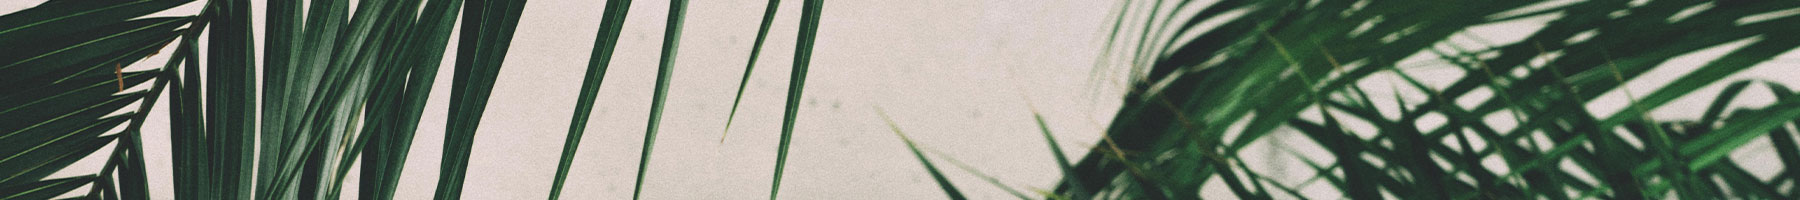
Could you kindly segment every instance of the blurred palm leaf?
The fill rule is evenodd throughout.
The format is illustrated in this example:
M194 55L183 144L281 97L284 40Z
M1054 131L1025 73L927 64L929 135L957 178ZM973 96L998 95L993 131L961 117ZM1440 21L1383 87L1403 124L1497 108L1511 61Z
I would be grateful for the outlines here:
M926 170L945 193L949 199L958 200L964 200L968 198L952 183L946 178L943 174L922 152L916 143L905 134L893 120L877 107L876 112L889 127L907 146L911 152L922 164Z
M1142 34L1135 40L1109 40L1106 58L1123 58L1115 63L1130 66L1130 89L1103 142L1116 145L1117 150L1096 147L1080 160L1056 191L1061 196L1102 198L1197 199L1210 179L1219 178L1237 199L1302 198L1292 190L1310 185L1270 181L1239 159L1250 145L1290 131L1329 151L1333 161L1314 166L1314 172L1340 195L1313 198L1502 199L1662 198L1671 195L1687 198L1733 197L1787 199L1795 194L1777 187L1793 178L1760 179L1724 157L1753 139L1770 138L1779 151L1794 151L1791 133L1784 128L1800 117L1800 102L1791 93L1777 92L1781 100L1762 108L1724 108L1747 83L1734 84L1699 122L1660 121L1647 117L1649 111L1800 46L1800 18L1789 15L1800 3L1785 1L1699 1L1677 0L1633 1L1304 1L1268 0L1164 1L1128 1L1113 34ZM1621 86L1678 56L1736 42L1745 44L1662 87L1649 91L1627 91ZM1374 102L1358 85L1379 74L1401 77L1401 90L1426 95L1425 101ZM1546 24L1518 41L1494 44L1471 34L1477 26L1542 19ZM1449 63L1436 66L1462 72L1446 86L1433 86L1408 75L1409 57L1420 57ZM1607 116L1590 112L1585 105L1616 89L1633 100L1624 110ZM1484 118L1491 115L1508 116L1516 126L1509 129ZM1360 134L1345 124L1367 124L1374 132ZM1800 163L1794 152L1778 152L1786 163ZM1482 162L1496 157L1504 168L1490 168ZM1379 104L1398 104L1399 111L1378 109ZM1474 98L1479 104L1466 107L1455 102ZM1420 122L1429 116L1446 118L1441 122ZM1557 168L1572 163L1576 168Z

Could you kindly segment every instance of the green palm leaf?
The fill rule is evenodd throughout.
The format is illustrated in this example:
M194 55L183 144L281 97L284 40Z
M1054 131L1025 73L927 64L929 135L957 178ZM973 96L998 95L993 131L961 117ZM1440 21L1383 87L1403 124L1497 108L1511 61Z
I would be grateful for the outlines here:
M137 1L104 3L98 2L58 1L0 16L0 45L7 46L0 55L0 84L9 85L0 91L0 125L0 144L9 144L0 149L0 167L0 193L9 194L3 199L47 199L70 192L79 187L100 180L97 175L43 180L114 141L122 143L135 142L136 132L102 136L109 130L126 123L139 124L160 89L126 91L127 87L141 85L155 79L158 72L123 72L123 67L149 56L174 39L180 26L189 22L189 18L135 18L182 4L188 1ZM143 172L134 170L117 176L135 183L142 183ZM125 187L127 195L141 197L144 193L140 184L134 187ZM108 115L137 103L139 110L119 115ZM141 170L141 158L136 167ZM117 140L124 136L131 140ZM130 154L142 155L141 151Z
M1258 182L1258 170L1241 166L1241 150L1290 128L1331 152L1337 163L1319 167L1321 175L1341 167L1344 182L1369 184L1335 184L1350 199L1377 199L1385 193L1405 199L1483 198L1580 198L1584 195L1612 198L1659 198L1668 194L1694 198L1726 194L1777 198L1792 195L1767 189L1774 183L1746 179L1722 158L1752 139L1794 120L1786 99L1768 107L1738 113L1741 117L1720 117L1731 99L1746 83L1733 84L1704 115L1703 126L1669 129L1675 123L1645 118L1648 112L1728 77L1800 46L1792 36L1800 18L1786 16L1746 22L1747 17L1798 8L1800 4L1788 2L1717 3L1702 11L1676 15L1703 2L1692 1L1577 1L1563 4L1499 1L1384 2L1223 0L1212 2L1151 3L1147 8L1128 8L1118 19L1149 19L1139 27L1114 27L1113 34L1140 34L1139 40L1108 43L1139 51L1120 63L1139 73L1103 142L1118 144L1119 150L1157 156L1115 156L1098 146L1081 159L1057 190L1063 196L1089 190L1131 197L1197 194L1208 178L1220 174L1238 198L1267 198L1264 188L1294 188L1278 182ZM1746 44L1641 97L1634 97L1627 108L1610 115L1596 115L1583 106L1679 56L1738 41ZM1410 103L1398 95L1400 113L1381 111L1356 85L1377 74L1397 75L1409 91L1426 94L1426 101ZM1478 26L1531 19L1551 19L1519 41L1492 43L1467 32ZM1464 73L1441 87L1411 78L1403 58L1434 54L1444 67ZM1518 125L1510 130L1499 129L1485 118L1496 113L1510 114ZM1372 124L1377 132L1372 139L1345 130L1348 123ZM1479 163L1497 156L1508 169L1496 171ZM1221 160L1234 165L1194 165L1188 161ZM1420 122L1429 115L1449 118L1439 124ZM1137 181L1109 181L1143 176L1169 178ZM1489 97L1468 97L1479 88L1492 92ZM1252 176L1249 182L1238 182L1234 171ZM1575 178L1577 173L1593 175L1597 183ZM1469 108L1454 102L1473 98L1477 104ZM1555 168L1566 161L1580 167L1573 170ZM1534 134L1549 140L1550 146L1539 146ZM1130 166L1162 166L1140 172ZM1163 12L1159 10L1198 10L1194 12ZM1727 122L1714 129L1714 120Z
M802 12L800 32L797 40L794 64L790 79L780 142L778 149L770 198L774 199L778 196L788 152L793 134L803 90L817 33L820 16L824 0L805 0Z
M658 71L645 135L637 170L632 199L636 199L640 197L647 172L663 110L671 77L674 70L674 64L682 30L682 26L687 5L687 0L673 0L671 4L665 29Z
M589 60L588 69L585 76L572 120L549 196L549 199L559 199L565 180L576 154L589 117L592 111L594 102L604 78L606 71L618 42L618 38L630 6L630 0L609 0L604 11L602 21L593 52Z
M435 198L442 199L459 199L476 130L504 58L525 2L524 0L469 0L463 10L462 32L460 36L450 102L452 106L446 136L445 148L438 186Z
M751 52L742 77L738 85L738 88L723 132L720 140L722 144L729 132L732 123L735 119L735 114L742 100L744 91L750 78L768 32L780 3L780 0L770 0L765 9L764 14L752 47Z
M163 153L142 148L143 121L166 88L173 164L174 196L181 199L338 199L353 166L360 165L360 199L392 199L442 56L458 16L462 16L451 94L447 137L436 198L459 199L476 131L523 9L523 0L359 0L282 1L266 5L265 30L253 30L250 3L239 0L210 0L196 17L139 17L193 2L181 0L122 0L118 1L54 1L0 17L0 45L10 46L0 53L0 85L0 124L0 143L21 145L0 145L0 187L12 198L40 199L73 193L76 186L92 185L81 199L147 199L150 195L143 155ZM597 46L551 197L559 194L587 118L631 1L611 1ZM642 184L674 65L685 1L673 2L650 122L639 171L638 189ZM819 1L808 1L804 14L800 46L777 169L782 168L811 46L817 27ZM43 179L112 143L116 144L99 175L53 179ZM163 67L148 71L124 72L124 66L158 53L162 46L177 41L176 51ZM758 34L757 50L768 32L777 2L771 1ZM257 63L256 32L263 32L262 62ZM120 125L127 128L121 134L104 135ZM124 90L149 83L151 90ZM111 114L137 103L132 112Z
M914 142L901 131L896 123L881 110L878 106L876 109L877 113L889 127L907 146L911 152L921 163L934 180L946 194L950 199L959 200L967 199L966 196L949 181L938 168L936 168L920 150L916 143Z

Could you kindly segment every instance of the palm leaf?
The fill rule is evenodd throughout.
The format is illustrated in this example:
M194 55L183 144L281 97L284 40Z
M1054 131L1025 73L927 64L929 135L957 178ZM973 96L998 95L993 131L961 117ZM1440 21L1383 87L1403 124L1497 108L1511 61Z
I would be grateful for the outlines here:
M752 46L750 55L743 74L743 78L739 82L737 91L723 132L721 136L721 143L725 141L725 136L729 134L730 127L735 118L735 114L742 100L744 91L751 76L755 66L756 61L760 53L768 32L780 3L780 0L770 0L765 9L763 17L754 42Z
M612 62L612 53L619 43L619 29L625 25L625 17L632 6L632 0L607 0L607 11L601 15L602 20L599 24L599 34L594 41L594 52L587 62L587 77L581 78L581 97L574 107L574 114L569 125L569 139L563 142L562 160L556 164L556 179L551 186L551 200L562 197L563 180L569 176L569 170L576 154L576 150L580 150L581 142L581 133L587 129L587 119L594 111L594 98L599 96L599 85L607 75L607 68Z
M580 94L561 156L551 190L549 199L559 199L566 177L574 159L594 103L615 49L624 22L630 7L630 0L609 0L606 5L593 53L590 58L587 72L583 82Z
M254 146L254 138L255 86L254 42L251 35L250 2L241 0L210 1L209 11L214 13L207 19L211 27L208 42L207 73L206 108L207 133L216 134L207 136L207 146L209 154L208 162L216 163L206 170L214 185L219 186L219 197L226 198L246 199L251 197L251 181Z
M919 149L916 144L899 129L898 125L879 108L876 108L877 113L895 134L904 142L912 153L921 163L940 187L950 199L959 200L967 199L943 174L939 169L935 167Z
M76 186L91 183L90 191L76 199L141 199L149 197L144 157L140 134L146 116L166 88L168 95L175 198L192 199L337 199L353 166L361 161L360 198L391 200L438 67L458 14L464 17L451 88L451 113L436 198L459 198L475 133L520 16L525 1L491 0L469 1L453 0L351 1L343 0L285 1L268 5L261 67L257 69L250 5L242 0L210 0L196 17L137 18L191 2L182 0L129 0L125 1L55 1L0 17L0 45L13 46L0 54L0 84L12 85L0 91L0 142L19 145L0 146L0 169L5 169L0 184L14 198L40 199L68 193ZM612 1L609 7L588 77L551 198L559 193L613 48L630 1ZM640 190L674 65L685 1L673 2L650 122L639 170L638 186ZM793 80L790 90L775 183L777 189L818 22L820 1L807 1ZM99 175L47 180L42 179L114 142L118 142ZM123 66L157 53L165 44L180 41L170 60L161 69L125 73ZM750 63L754 64L778 2L770 1ZM125 87L151 83L150 90L125 91ZM122 134L103 135L119 125L127 128ZM135 103L134 112L110 115ZM745 83L753 66L746 66Z
M96 175L42 180L98 150L103 146L123 137L132 138L119 143L136 142L136 131L102 136L107 132L130 121L134 130L161 89L126 91L126 87L150 83L161 70L145 72L124 72L122 68L155 53L182 31L175 30L191 20L187 18L135 18L183 4L189 1L146 1L112 2L56 1L0 16L0 45L9 46L0 53L0 84L9 85L0 91L0 117L0 141L8 147L0 148L0 170L0 186L9 199L47 199L73 191L77 187L100 180ZM119 173L120 178L142 181L142 171ZM129 106L139 101L136 111L118 115L108 115ZM131 196L143 196L143 187L127 187ZM141 158L136 166L141 169Z
M434 198L443 199L458 199L466 172L470 151L473 146L474 135L507 50L525 2L524 0L471 0L465 2L467 6L463 8L462 32L460 36L450 102L452 106L449 118L443 159L437 191Z
M794 64L790 79L780 142L778 149L770 198L774 199L778 196L788 152L793 134L803 90L817 33L820 16L824 0L805 0L803 3L800 32L797 40Z
M687 5L687 0L673 0L671 4L663 39L659 68L649 114L646 131L637 170L632 199L638 199L641 194L653 150L655 140L667 94L667 90L674 68L674 64L682 30L682 25Z
M371 124L384 124L390 134L372 134L369 142L370 146L364 150L362 178L359 197L366 199L392 199L409 150L429 92L436 78L410 78L405 81L401 91L385 91L392 96L391 108L394 113L387 118L371 117ZM462 3L457 0L432 0L424 5L423 12L412 26L405 28L407 38L401 45L407 46L390 58L396 67L389 72L399 74L404 73L411 77L435 77L446 45L456 18L455 12Z
M1129 8L1116 18L1148 20L1122 23L1143 25L1112 28L1115 35L1138 35L1139 40L1108 44L1128 48L1128 68L1138 75L1105 138L1125 152L1173 156L1112 157L1107 149L1093 149L1076 164L1057 192L1094 191L1132 197L1198 193L1199 184L1187 182L1221 174L1238 198L1266 198L1261 189L1251 193L1248 186L1260 187L1255 170L1243 167L1183 164L1192 160L1209 160L1207 150L1219 148L1226 158L1243 155L1237 152L1289 126L1331 152L1351 183L1378 183L1337 185L1350 199L1379 199L1384 191L1400 198L1533 198L1566 199L1564 189L1613 198L1657 198L1669 193L1694 198L1720 194L1706 188L1725 188L1737 195L1786 196L1757 181L1745 181L1728 167L1719 167L1725 154L1793 119L1787 100L1728 119L1726 126L1673 131L1662 127L1670 123L1643 117L1652 110L1799 46L1793 36L1796 16L1744 22L1744 17L1800 7L1790 2L1719 3L1707 10L1671 20L1700 1L1578 1L1565 4L1472 1L1422 2L1286 1L1228 0L1213 2L1150 3L1149 8ZM1740 41L1745 44L1640 98L1616 114L1597 116L1582 106L1678 56ZM1400 113L1381 113L1355 85L1376 74L1392 74L1405 79L1410 91L1426 94L1423 103L1400 102ZM1546 26L1515 42L1492 43L1466 33L1476 26L1517 21L1529 18L1550 18ZM1404 71L1414 64L1401 62L1414 55L1432 55L1464 75L1441 87L1411 79ZM1511 130L1498 130L1483 118L1497 112L1511 112L1519 125ZM1362 139L1337 125L1350 122L1374 124L1379 135ZM1494 93L1468 108L1453 104L1480 88ZM1489 156L1499 156L1511 171L1495 171L1476 163ZM1704 120L1718 120L1725 104L1715 103ZM1109 181L1141 176L1168 177L1168 181ZM1422 125L1420 119L1432 115L1448 118L1445 123ZM1574 178L1576 173L1596 175L1598 186ZM1547 135L1552 146L1536 147L1535 134ZM1573 171L1553 168L1568 159L1581 168ZM1251 175L1250 183L1234 183L1235 171ZM1141 174L1129 166L1160 166ZM1635 147L1624 141L1641 139L1646 145ZM1351 114L1347 119L1332 116L1339 111ZM1478 140L1488 148L1467 145ZM1633 131L1614 134L1619 126ZM1738 83L1728 94L1743 89Z
M9 194L1 197L0 198L11 199L50 199L60 195L74 190L83 185L95 182L99 177L95 175L84 176L46 180L39 182L29 184L9 186L0 189L0 193Z

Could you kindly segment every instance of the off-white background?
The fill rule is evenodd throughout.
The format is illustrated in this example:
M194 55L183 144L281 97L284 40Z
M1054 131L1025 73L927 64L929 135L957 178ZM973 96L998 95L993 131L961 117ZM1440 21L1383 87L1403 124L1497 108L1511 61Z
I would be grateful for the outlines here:
M783 199L932 199L945 198L918 163L873 111L881 106L923 147L943 152L1021 190L1050 188L1058 178L1051 156L1031 117L1030 103L1046 116L1067 154L1079 155L1092 145L1118 105L1119 69L1092 70L1117 2L1072 0L906 1L834 0L826 2L782 192ZM720 138L733 95L763 10L764 1L692 1L657 147L644 188L645 199L759 199L767 196L800 10L800 0L784 0L731 132L722 144ZM547 194L598 25L603 1L538 0L528 3L477 136L463 197L470 199L538 199ZM668 1L635 1L563 197L569 199L627 199L630 195L650 100ZM396 199L429 199L434 188L440 159L450 72L448 55L415 140ZM1269 156L1271 143L1309 153L1321 151L1295 135L1278 133L1241 157L1261 173L1288 171L1279 182L1293 186L1311 176L1293 156ZM1686 56L1627 85L1640 96L1724 52L1708 51ZM1793 53L1737 75L1732 79L1764 79L1800 86L1799 54ZM1002 199L1011 197L939 158L938 165L974 199ZM1732 157L1760 176L1772 176L1776 169L1755 163L1773 162L1766 140L1758 139ZM147 156L154 198L171 199L170 157L155 153ZM1504 42L1535 30L1544 18L1472 29L1469 33ZM165 103L157 103L145 129L147 151L168 151ZM1456 79L1461 73L1429 59L1413 59L1404 70L1429 82L1441 83ZM1695 118L1708 98L1685 98L1653 113L1659 119ZM1628 102L1619 90L1588 105L1601 115L1614 113ZM1361 83L1377 93L1391 93L1394 77L1384 73ZM97 155L55 176L79 176L99 170ZM1762 105L1772 100L1758 86L1747 92L1738 105ZM1301 189L1312 198L1334 198L1337 192L1318 185ZM202 2L156 14L166 16L197 14ZM0 2L0 12L13 12L43 1ZM166 53L131 67L139 70L157 67L166 59ZM255 2L257 37L261 38L262 2ZM1694 93L1709 96L1721 89L1723 82ZM354 172L344 194L356 195ZM1422 94L1404 93L1409 103L1425 99ZM1491 123L1508 124L1508 116L1496 115ZM1209 186L1207 196L1230 194Z

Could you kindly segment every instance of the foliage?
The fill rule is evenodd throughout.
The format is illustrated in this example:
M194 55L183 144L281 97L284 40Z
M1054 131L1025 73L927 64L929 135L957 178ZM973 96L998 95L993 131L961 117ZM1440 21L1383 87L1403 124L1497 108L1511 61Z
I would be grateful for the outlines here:
M1125 1L1102 59L1121 57L1101 64L1130 66L1130 90L1102 140L1075 163L1063 164L1066 175L1049 198L1098 199L1199 199L1203 187L1225 187L1236 199L1280 199L1318 197L1302 195L1298 190L1323 183L1342 195L1321 198L1378 199L1569 199L1720 198L1793 199L1795 192L1778 186L1793 184L1800 157L1788 127L1800 119L1800 99L1781 85L1763 82L1779 100L1762 108L1730 108L1725 106L1755 81L1735 82L1715 98L1701 120L1688 122L1652 120L1647 112L1668 104L1695 91L1800 46L1800 17L1788 15L1800 6L1800 1L1602 0L1574 1L1311 1L1283 0L1153 1ZM1300 183L1276 181L1244 164L1245 148L1278 133L1293 133L1330 152L1323 162L1304 158L1317 178ZM1652 91L1627 91L1622 83L1641 76L1675 57L1736 42L1745 44ZM1778 148L1754 152L1780 155L1782 172L1771 180L1757 178L1725 157L1748 142L1767 138ZM1516 42L1467 47L1474 27L1510 22L1549 19L1546 25ZM1400 66L1414 54L1442 60L1462 75L1446 86L1434 86L1415 79ZM1377 74L1401 77L1398 89L1426 95L1424 102L1372 100L1359 85ZM1622 92L1633 101L1624 110L1608 115L1595 114L1584 105L1610 92ZM1445 118L1442 123L1420 122L1429 115ZM1351 124L1368 125L1373 131L1354 131ZM1498 114L1512 121L1496 122L1484 119ZM1457 105L1458 100L1477 100L1475 105ZM1496 158L1503 168L1482 164ZM1398 111L1376 108L1383 105L1398 105Z
M445 149L435 199L458 199L478 125L526 1L520 0L361 0L352 11L349 0L269 1L263 31L252 28L250 0L210 0L197 16L137 18L189 3L193 0L100 0L92 1L53 1L0 17L0 71L0 113L0 173L0 199L48 199L76 191L82 185L94 185L81 199L148 199L144 155L165 152L141 148L144 118L166 89L169 107L175 195L178 199L338 199L353 165L360 162L360 199L392 199L430 90L452 35L457 39ZM550 198L557 198L578 142L630 1L607 1L607 10L578 109ZM823 0L807 0L784 124L792 127ZM675 52L685 1L673 1L655 104L661 106ZM94 175L44 179L110 144L116 145L102 170ZM162 67L144 71L123 72L123 67L157 53L168 43L177 43L171 59ZM653 110L639 174L640 187L649 157L659 113ZM783 129L774 187L779 188L779 176L792 129ZM263 32L262 63L256 63L256 32ZM147 85L150 90L126 90L130 86ZM461 15L461 33L451 33ZM104 134L122 125L123 133ZM766 36L767 19L757 37ZM774 15L774 0L766 15Z

